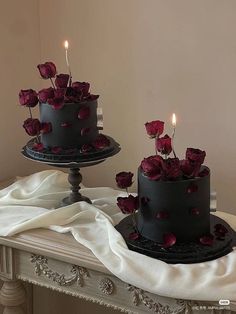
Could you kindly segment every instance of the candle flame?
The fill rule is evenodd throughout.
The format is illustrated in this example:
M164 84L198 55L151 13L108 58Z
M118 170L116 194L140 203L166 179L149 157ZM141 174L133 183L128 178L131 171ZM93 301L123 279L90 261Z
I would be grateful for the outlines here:
M172 118L172 123L173 127L176 127L176 117L175 113L173 113Z
M66 50L69 48L69 44L67 40L64 42L64 46Z

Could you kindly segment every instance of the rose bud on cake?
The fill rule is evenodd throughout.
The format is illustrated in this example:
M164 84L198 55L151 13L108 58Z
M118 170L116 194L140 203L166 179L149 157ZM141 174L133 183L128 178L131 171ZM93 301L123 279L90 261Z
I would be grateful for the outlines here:
M39 135L41 128L41 124L39 120L37 119L27 118L29 119L25 120L23 126L25 130L28 135L33 136Z
M139 207L138 196L129 195L128 197L118 197L117 200L117 204L121 211L125 214L131 214L135 212L138 208Z
M55 64L52 62L47 62L43 64L39 64L37 67L39 71L42 78L45 79L50 79L54 77L55 77L57 71L56 68Z
M81 96L81 98L86 97L89 95L90 84L87 82L74 82L73 81L72 86Z
M56 75L55 84L57 88L66 88L68 84L70 76L67 74L58 74L60 75Z
M134 174L130 172L123 172L125 171L118 173L116 176L116 182L118 187L122 189L126 189L131 186L133 182L132 181L133 176Z
M203 164L206 154L206 152L199 149L191 148L187 148L186 153L186 159L190 161L191 162L201 164L199 165Z
M38 102L38 98L37 93L36 91L32 89L27 89L29 90L21 90L19 94L19 101L22 106L30 107L34 107L36 106Z
M49 99L48 100L48 104L49 104L56 110L57 110L61 109L64 105L65 99L64 94L64 90L62 89L58 89L54 91L54 97Z
M49 122L45 122L41 123L41 133L46 134L51 132L52 130L52 124Z
M179 159L177 158L169 158L163 161L163 165L164 179L172 181L173 180L175 180L179 178L181 174L180 163Z
M45 103L49 100L47 99L50 99L54 98L54 89L51 87L47 88L46 88L39 91L38 95L40 103Z
M151 180L160 180L163 174L163 170L162 166L163 164L163 160L161 156L155 155L157 156L151 156L147 158L144 158L142 162L141 161L141 166L140 166L144 174Z
M155 121L153 121L145 123L145 127L148 135L152 138L158 137L159 136L163 133L164 129L164 122L157 120Z
M172 149L172 146L171 139L167 134L163 137L159 138L156 139L156 147L157 151L164 155L169 155L171 153Z

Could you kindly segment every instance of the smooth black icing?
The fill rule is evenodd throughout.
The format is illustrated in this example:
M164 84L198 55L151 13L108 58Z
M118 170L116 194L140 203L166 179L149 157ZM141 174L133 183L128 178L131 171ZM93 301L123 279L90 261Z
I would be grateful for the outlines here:
M97 123L97 100L92 100L94 101L89 101L77 103L66 103L62 108L57 110L53 108L53 107L46 103L42 103L39 105L40 109L40 122L50 122L52 125L52 132L45 134L41 134L41 141L45 148L56 147L58 146L64 149L75 148L79 148L85 144L89 144L96 139L98 134ZM90 108L90 116L86 119L79 119L78 116L79 110L85 106ZM80 131L84 128L90 128L89 133L82 136ZM67 123L71 126L67 127L62 127L62 123Z
M143 174L143 173L139 167L138 174L138 190L140 205L137 222L138 229L143 237L159 243L163 243L163 235L166 233L173 233L176 237L178 242L183 242L198 241L201 236L209 234L210 230L210 173L206 176L183 180L173 181L153 181ZM161 211L166 211L168 214L168 218L164 219L158 219L157 214ZM197 191L190 193L186 192L191 183L197 186ZM199 215L195 215L191 213L192 208L197 208L199 211ZM142 202L143 197L147 198L148 202Z

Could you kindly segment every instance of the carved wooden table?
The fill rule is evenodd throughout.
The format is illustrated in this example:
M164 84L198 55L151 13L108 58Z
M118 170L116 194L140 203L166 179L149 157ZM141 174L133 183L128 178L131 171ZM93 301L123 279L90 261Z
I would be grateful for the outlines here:
M82 298L129 313L159 313L163 314L198 313L206 313L205 309L220 309L218 302L203 302L176 300L170 298L158 296L144 291L128 284L117 278L106 269L88 249L81 245L69 234L61 234L45 229L38 229L25 232L12 237L0 237L0 279L4 281L0 294L0 302L4 307L4 314L34 314L30 305L30 288L26 294L24 282L41 286L74 296ZM236 304L230 303L231 312L236 309ZM22 307L28 299L28 307Z

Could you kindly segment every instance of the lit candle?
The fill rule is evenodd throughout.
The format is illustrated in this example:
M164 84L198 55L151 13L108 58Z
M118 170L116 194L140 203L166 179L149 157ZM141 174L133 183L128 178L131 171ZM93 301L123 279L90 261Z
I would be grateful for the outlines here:
M172 150L175 158L176 158L176 155L174 149L174 141L176 126L176 119L177 121L176 116L174 112L172 115L172 122L173 130L171 142L172 146Z
M68 54L69 44L67 40L64 42L64 44L66 55L66 62L68 69L68 70L70 77L70 84L71 86L71 82L72 78L70 66L69 61Z

